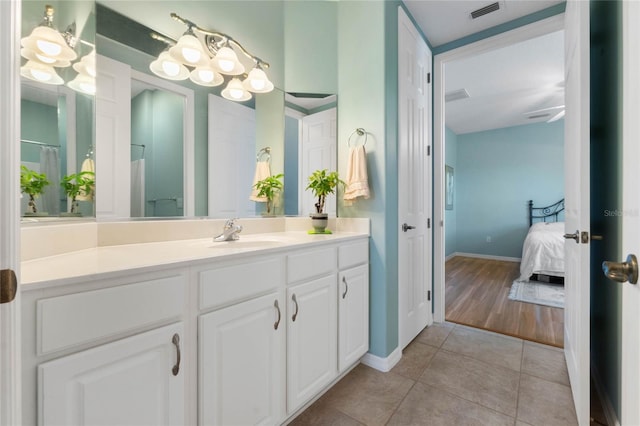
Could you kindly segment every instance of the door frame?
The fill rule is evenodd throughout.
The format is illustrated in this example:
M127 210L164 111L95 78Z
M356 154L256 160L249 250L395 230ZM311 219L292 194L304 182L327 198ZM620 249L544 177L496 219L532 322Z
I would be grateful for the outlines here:
M434 246L433 262L434 286L434 310L433 321L438 322L445 322L445 207L444 192L445 154L445 65L450 62L475 56L479 54L521 42L564 29L564 14L560 14L463 46L434 56L434 91L433 95L434 127L434 165L433 169L434 177L433 202L434 218L433 238Z
M0 195L3 201L0 205L0 269L13 269L20 283L20 228L19 177L20 101L20 76L19 72L20 62L19 48L21 29L21 1L0 1L0 68L0 91L6 99L0 106ZM19 325L20 315L20 294L19 290L14 301L0 306L0 426L21 424L21 380L20 331Z

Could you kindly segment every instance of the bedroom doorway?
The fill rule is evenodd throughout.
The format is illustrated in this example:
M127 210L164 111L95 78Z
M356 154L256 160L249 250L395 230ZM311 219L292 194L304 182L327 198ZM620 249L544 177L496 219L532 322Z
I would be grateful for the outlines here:
M563 347L563 309L512 300L508 298L513 282L520 277L520 260L523 242L528 230L527 203L532 198L537 205L550 205L564 197L563 155L564 145L563 106L564 68L563 16L557 16L436 56L436 101L440 107L435 110L435 163L436 219L441 223L435 243L435 321L447 320L555 346ZM546 67L546 72L521 73L518 67L533 67L537 64ZM474 104L492 112L490 118L470 110ZM483 59L489 75L483 77L479 66ZM549 173L540 170L540 160L548 163ZM511 99L515 90L521 102L514 103ZM519 65L508 63L514 58L524 61ZM495 92L489 97L486 92L492 85ZM542 59L534 59L537 50L543 55ZM557 45L555 57L549 46ZM553 61L560 63L553 73ZM523 81L537 86L522 86ZM464 118L455 121L455 113ZM545 161L543 151L550 158Z

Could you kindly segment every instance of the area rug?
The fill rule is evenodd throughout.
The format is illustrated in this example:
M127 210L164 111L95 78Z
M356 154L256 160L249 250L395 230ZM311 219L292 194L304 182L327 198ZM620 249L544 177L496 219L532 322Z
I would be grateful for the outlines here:
M513 282L508 298L510 299L523 302L562 308L564 307L564 286L557 284L550 284L534 281L516 281Z

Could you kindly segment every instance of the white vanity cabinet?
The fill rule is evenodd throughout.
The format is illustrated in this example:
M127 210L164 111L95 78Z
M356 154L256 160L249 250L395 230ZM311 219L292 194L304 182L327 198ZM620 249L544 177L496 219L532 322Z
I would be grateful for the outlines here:
M199 316L198 324L199 344L199 423L203 425L277 425L285 416L285 351L286 325L283 283L284 256L264 258L253 258L236 265L206 270L199 272L200 304L203 309L223 307Z
M40 364L38 368L38 397L43 425L182 425L184 421L184 374L180 374L181 363L180 338L183 334L183 325L178 323Z
M339 246L339 263L340 271L338 279L338 366L340 374L358 361L368 350L369 346L369 283L368 244L367 240Z
M289 287L287 289L287 410L289 414L295 412L299 407L317 394L337 376L337 247L324 247L289 255L287 261L287 274Z

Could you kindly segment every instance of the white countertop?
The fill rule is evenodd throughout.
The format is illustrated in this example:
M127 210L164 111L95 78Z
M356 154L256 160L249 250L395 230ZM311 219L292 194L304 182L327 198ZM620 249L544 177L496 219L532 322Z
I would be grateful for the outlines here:
M89 279L106 278L135 272L138 273L161 268L183 266L191 262L221 258L241 257L254 254L258 251L278 252L296 246L320 245L340 240L368 237L368 233L352 232L337 232L321 235L310 235L303 231L279 232L241 235L239 241L225 242L213 242L212 238L179 240L106 246L91 248L21 262L21 284L24 290L42 286L35 284L70 284L80 282L85 282Z

